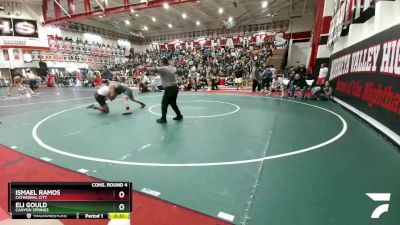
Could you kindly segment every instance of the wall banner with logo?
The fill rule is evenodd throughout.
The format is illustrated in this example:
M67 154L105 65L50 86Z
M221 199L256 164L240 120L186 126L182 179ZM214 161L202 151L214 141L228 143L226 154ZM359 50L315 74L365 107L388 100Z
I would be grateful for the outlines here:
M159 43L155 42L150 45L154 49L163 49L186 48L217 47L233 47L237 45L245 46L256 45L260 46L267 43L273 44L277 47L285 47L290 39L290 34L282 32L277 32L273 33L263 33L246 36L229 36L218 38L200 38L192 40L178 40L172 41L168 43Z
M33 20L18 19L6 18L0 18L0 34L1 36L22 37L29 37L38 38L38 35L37 22Z
M39 31L37 21L25 19L5 18L0 17L0 46L3 48L48 48L47 39L43 40L43 38L39 36Z
M343 101L382 124L400 136L400 24L373 36L341 51L332 55L330 59L330 79L333 83L335 87L335 97Z

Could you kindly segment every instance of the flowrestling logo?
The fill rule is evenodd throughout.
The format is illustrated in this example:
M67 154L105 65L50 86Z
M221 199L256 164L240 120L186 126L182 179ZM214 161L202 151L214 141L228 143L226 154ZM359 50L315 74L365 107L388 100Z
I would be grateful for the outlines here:
M371 216L372 219L379 219L382 214L389 211L389 206L388 202L390 201L391 193L366 193L366 195L374 201L387 203L388 204L383 204L378 206L372 213Z

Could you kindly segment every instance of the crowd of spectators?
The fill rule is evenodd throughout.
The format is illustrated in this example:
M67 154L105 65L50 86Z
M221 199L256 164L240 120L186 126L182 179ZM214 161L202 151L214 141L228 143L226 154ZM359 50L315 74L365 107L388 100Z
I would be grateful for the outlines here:
M209 90L217 89L220 82L220 77L230 82L231 86L235 85L234 79L239 89L241 88L243 81L248 79L251 73L253 65L257 63L260 65L260 70L267 68L267 64L268 60L273 54L272 46L267 45L260 47L253 47L245 48L241 47L233 48L222 48L198 50L189 48L161 50L148 50L141 54L134 56L132 60L133 70L129 71L135 75L135 68L142 65L155 66L159 63L161 58L166 58L170 59L171 64L177 68L177 79L181 89L188 90L196 90L206 88ZM148 72L140 75L149 77L150 83L157 76Z
M137 69L143 66L158 66L162 58L168 58L171 65L177 68L176 79L181 90L188 91L197 91L203 89L209 91L219 89L221 85L234 87L238 90L246 88L256 92L263 92L270 96L272 92L281 92L282 96L294 97L299 96L304 99L308 90L315 86L320 86L318 93L310 98L320 99L319 94L326 89L325 95L330 96L333 89L325 82L328 72L327 66L322 64L318 77L314 77L309 73L304 65L294 67L290 66L285 68L275 68L270 62L275 49L272 43L267 43L261 46L252 46L246 47L238 46L231 48L204 48L200 49L188 48L162 49L149 49L139 54L131 54L127 63L116 65L112 67L104 66L100 71L88 70L81 74L82 71L68 72L67 76L51 75L47 77L47 86L78 86L91 87L98 86L107 81L112 80L127 84L129 86L137 86L141 92L162 91L160 76L152 72Z
M176 76L180 89L186 91L197 91L203 89L209 91L219 89L220 85L233 86L238 90L249 86L253 92L264 92L268 95L275 91L280 93L284 96L295 97L299 95L302 99L306 98L306 92L316 85L324 86L324 80L313 76L309 73L304 65L282 69L269 64L270 59L273 55L274 49L273 45L265 45L263 46L258 46L227 48L217 48L193 49L189 48L171 49L159 49L147 50L140 54L132 55L128 64L113 72L105 67L102 73L102 79L107 79L125 82L131 86L137 86L141 92L158 91L162 91L162 88L159 75L151 72L141 72L137 68L144 65L149 66L157 66L162 58L168 58L171 65L177 68ZM321 70L323 74L327 75L327 69L324 65ZM221 78L226 82L220 82Z

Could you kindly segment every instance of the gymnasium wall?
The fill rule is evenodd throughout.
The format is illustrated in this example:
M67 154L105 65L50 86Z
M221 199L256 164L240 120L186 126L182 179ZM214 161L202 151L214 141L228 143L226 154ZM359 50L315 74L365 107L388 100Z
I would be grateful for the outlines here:
M0 36L0 68L4 68L33 67L38 67L37 63L33 62L24 62L23 57L25 53L24 49L48 49L47 35L43 32L44 28L40 22L41 20L41 15L36 12L41 12L41 9L39 5L23 4L21 2L21 8L10 13L6 12L6 10L0 11L0 16L1 24L8 19L25 20L35 24L37 27L37 38L25 37L21 35L17 36L7 35L4 34Z
M151 48L151 44L132 44L132 46L134 50L135 53L141 53L146 51L146 50Z
M307 61L310 53L310 43L309 41L301 42L293 42L293 40L290 40L288 56L288 60L287 65L292 66L294 66L307 65Z
M287 65L290 66L299 66L303 64L307 66L310 55L311 48L310 37L305 37L307 38L302 38L294 40L292 39L289 40L288 58ZM299 17L290 19L289 23L288 32L291 33L299 33L312 31L314 22L314 14L306 14Z
M289 23L288 32L292 33L296 33L301 32L310 31L313 29L314 19L314 15L312 14L305 14L300 17L298 17L290 19Z
M351 24L349 28L349 32L347 36L339 37L333 45L333 53L330 58L330 72L329 79L333 84L335 88L334 95L334 100L365 120L371 124L395 142L400 145L400 0L395 1L378 1L375 5L375 15L362 23ZM392 11L397 8L395 14L383 13L382 10Z
M366 21L358 22L353 22L349 27L348 31L348 35L344 36L340 36L335 42L333 46L332 53L338 52L350 46L366 39L376 34L400 23L400 0L396 0L392 1L384 0L376 1L378 0L368 0L372 4L369 8L369 10L372 10L374 15ZM361 12L361 18L363 13Z

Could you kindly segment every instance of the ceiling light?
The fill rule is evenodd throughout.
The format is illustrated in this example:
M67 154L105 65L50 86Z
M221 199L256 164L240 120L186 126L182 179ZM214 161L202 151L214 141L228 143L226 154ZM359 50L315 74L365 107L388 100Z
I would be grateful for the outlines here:
M154 17L152 17L152 21L155 22L156 22L156 18Z
M147 31L149 29L147 28L149 27L145 26L144 25L143 30Z
M139 14L137 12L135 16L138 17L139 17Z
M133 13L136 11L133 9L130 10L132 14Z
M129 20L125 20L125 24L128 25L130 25L130 21Z
M263 1L262 4L262 8L266 8L268 6L268 2L267 1Z
M168 27L171 28L172 28L172 24L168 24Z
M101 15L97 16L100 18L103 18L103 16Z
M219 8L218 11L219 14L222 14L224 10L222 9L224 8Z
M169 9L169 4L167 3L163 3L164 10L165 9Z
M182 18L186 19L187 17L186 13L182 13Z
M196 21L196 25L199 26L200 25L200 21Z
M228 22L232 22L233 20L232 16L231 18L230 16L228 19Z

